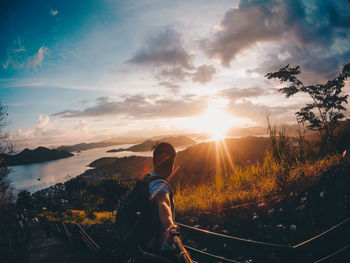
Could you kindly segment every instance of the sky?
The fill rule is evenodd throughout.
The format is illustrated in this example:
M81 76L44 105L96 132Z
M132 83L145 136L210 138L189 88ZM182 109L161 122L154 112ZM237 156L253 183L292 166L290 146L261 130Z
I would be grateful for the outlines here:
M297 123L294 114L308 98L302 95L287 99L277 90L282 87L279 82L266 79L265 75L289 64L293 66L300 65L302 71L301 78L305 83L316 84L335 77L350 59L350 2L343 0L328 1L306 0L222 0L218 1L202 0L94 0L59 1L35 0L31 1L1 0L0 5L0 102L8 107L10 125L6 129L16 147L52 146L101 140L121 136L152 136L166 134L205 132L225 124L227 129L254 126L266 126L266 113L277 123ZM348 82L344 92L350 91Z

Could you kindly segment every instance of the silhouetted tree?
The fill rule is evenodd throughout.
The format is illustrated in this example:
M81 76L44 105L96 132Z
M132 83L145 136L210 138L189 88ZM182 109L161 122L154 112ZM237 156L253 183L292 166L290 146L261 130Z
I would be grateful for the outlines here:
M7 176L9 172L9 169L7 165L4 160L0 157L0 215L2 214L4 215L7 208L10 203L12 203L13 199L13 189L7 179ZM7 136L4 132L4 128L8 125L8 121L7 123L8 118L7 107L2 105L0 101L0 154L5 152L9 150L11 148L7 142Z
M318 131L325 137L326 149L328 151L334 151L334 131L337 125L338 121L344 118L344 112L346 109L343 105L347 103L348 95L343 95L342 90L344 86L344 82L350 75L350 62L343 67L342 72L337 77L332 80L327 81L325 84L305 85L296 76L300 74L300 67L298 66L293 68L288 65L282 68L278 72L269 73L265 76L269 79L279 79L281 83L288 82L291 84L278 90L283 93L288 98L298 93L307 93L311 98L313 103L308 103L298 111L296 113L298 123L306 123L309 129Z
M29 191L23 190L18 194L16 202L16 206L21 209L26 209L28 210L32 208L32 197Z

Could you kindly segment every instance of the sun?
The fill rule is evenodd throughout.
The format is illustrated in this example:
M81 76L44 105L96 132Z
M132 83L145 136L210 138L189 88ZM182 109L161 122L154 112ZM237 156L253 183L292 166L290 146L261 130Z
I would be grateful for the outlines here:
M210 134L212 140L218 140L222 139L226 136L229 129L233 127L233 125L237 124L238 120L238 119L229 116L219 109L220 108L210 107L212 108L208 108L206 112L195 120L195 123L194 123L201 132L205 132L209 134Z

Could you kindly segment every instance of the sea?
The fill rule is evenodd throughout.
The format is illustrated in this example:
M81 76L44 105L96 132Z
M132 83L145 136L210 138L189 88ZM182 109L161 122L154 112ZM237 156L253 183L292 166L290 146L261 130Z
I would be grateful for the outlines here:
M134 155L139 156L152 156L152 151L142 152L132 152L128 151L108 153L107 151L112 149L125 148L131 147L136 144L125 144L123 145L119 145L86 150L79 152L72 152L74 156L62 159L38 163L14 166L10 167L10 172L7 177L13 186L16 194L17 193L22 190L26 190L32 193L56 184L64 182L81 174L88 169L92 169L88 165L95 160L104 157L122 157Z
M122 145L118 145L91 149L78 152L72 152L74 156L57 160L23 165L19 165L10 167L10 172L7 177L14 188L14 193L16 194L22 190L26 190L32 193L37 191L54 185L58 183L62 183L80 175L86 170L91 169L88 165L92 162L103 157L115 157L138 156L152 156L152 151L140 152L123 151L121 152L107 152L108 150L122 148L127 148L136 144L124 144ZM184 150L187 147L180 147L175 149L178 151Z

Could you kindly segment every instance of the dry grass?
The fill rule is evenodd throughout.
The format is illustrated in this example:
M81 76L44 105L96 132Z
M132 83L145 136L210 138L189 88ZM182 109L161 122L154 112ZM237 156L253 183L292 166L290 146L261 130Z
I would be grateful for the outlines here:
M174 196L175 200L176 211L178 215L195 214L202 212L219 211L221 209L248 202L261 200L270 196L285 195L291 192L298 192L313 183L325 172L340 163L340 158L338 155L328 156L318 161L286 167L278 163L268 154L262 164L255 164L244 168L240 167L234 167L233 172L228 174L222 173L216 174L213 179L197 186L189 187L182 189L178 189ZM286 178L283 182L283 188L281 188L281 177Z

